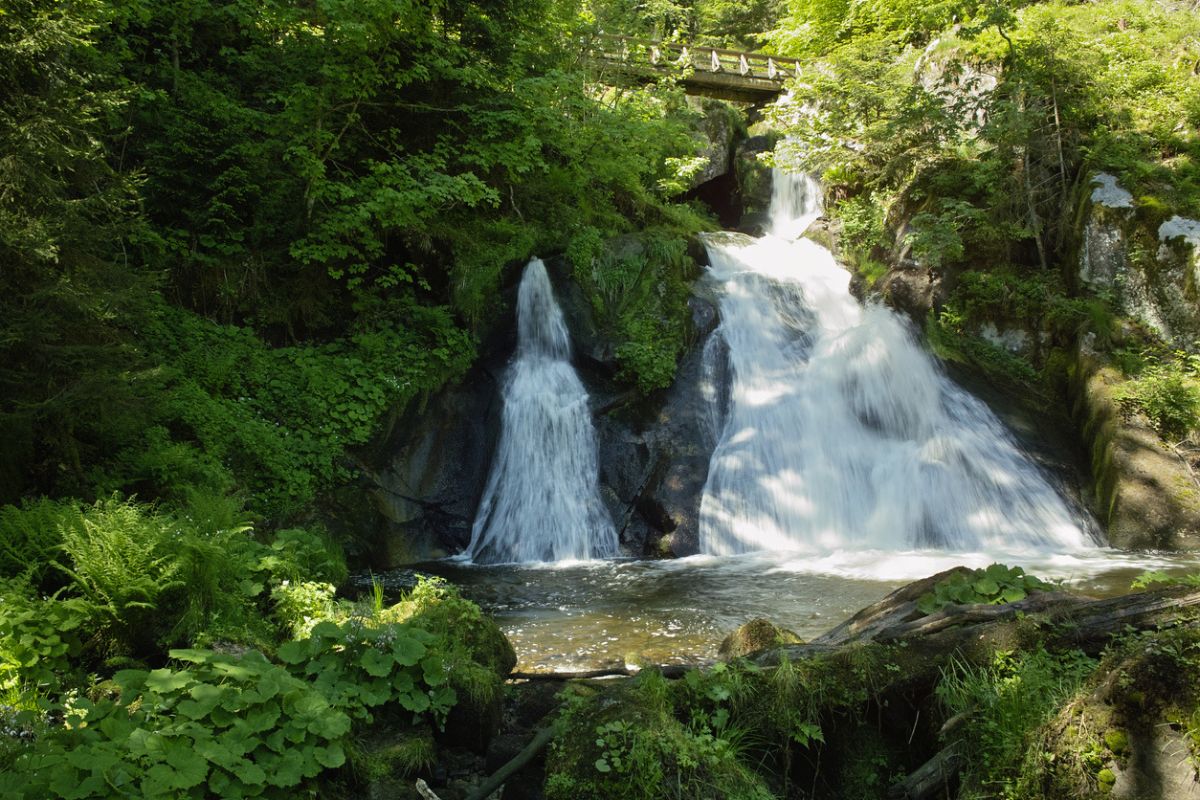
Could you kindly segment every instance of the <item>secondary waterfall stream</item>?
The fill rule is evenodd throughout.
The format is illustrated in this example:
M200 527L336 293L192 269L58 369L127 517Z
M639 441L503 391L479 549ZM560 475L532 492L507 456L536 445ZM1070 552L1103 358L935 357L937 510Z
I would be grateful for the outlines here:
M505 379L501 436L485 491L473 525L468 554L475 563L499 563L580 560L613 556L617 549L617 534L599 496L597 450L587 393L570 362L570 337L543 262L535 258L528 263L518 290L518 350Z
M912 550L919 549L1074 552L1095 547L1079 518L986 406L944 377L895 313L880 304L860 305L849 291L850 276L823 246L799 237L820 212L818 187L806 176L776 172L769 235L756 240L713 237L708 243L711 277L719 283L722 349L714 347L711 358L727 356L731 374L725 413L716 415L720 430L701 505L700 542L702 552L721 555L758 551Z

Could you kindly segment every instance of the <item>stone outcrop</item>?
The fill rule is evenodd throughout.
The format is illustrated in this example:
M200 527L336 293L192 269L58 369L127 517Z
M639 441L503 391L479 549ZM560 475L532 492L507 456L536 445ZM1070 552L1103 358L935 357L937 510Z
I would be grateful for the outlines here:
M740 231L754 235L760 234L766 230L769 221L767 216L772 192L771 168L759 158L760 154L771 151L779 137L769 132L747 137L738 143L732 160L741 215L737 226Z
M1079 213L1079 249L1077 277L1080 284L1090 290L1113 298L1119 310L1145 324L1166 340L1179 347L1191 347L1200 335L1200 221L1174 216L1154 227L1139 219L1134 197L1111 175L1100 173L1092 181L1093 190L1084 200Z
M1096 512L1107 531L1110 544L1123 549L1200 550L1200 486L1188 463L1175 451L1170 450L1150 426L1125 418L1113 390L1123 377L1085 342L1081 347L1071 374L1070 387L1074 417L1089 454Z
M694 135L701 141L702 149L699 155L708 160L703 168L691 177L688 188L694 189L729 172L732 163L734 144L741 130L742 124L740 113L726 102L689 96L687 101L690 108L701 115L694 126Z

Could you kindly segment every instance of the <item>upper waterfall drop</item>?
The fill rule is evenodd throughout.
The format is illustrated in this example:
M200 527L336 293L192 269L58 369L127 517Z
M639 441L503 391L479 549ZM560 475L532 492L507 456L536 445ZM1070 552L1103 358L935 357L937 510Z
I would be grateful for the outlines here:
M828 250L799 236L820 213L820 192L811 178L775 171L770 234L756 241L709 241L710 275L720 288L721 336L732 377L700 509L700 549L709 554L730 554L765 550L825 553L846 549L1081 550L1094 545L1065 502L988 408L945 377L895 314L881 305L861 306L849 291L850 274L836 263Z
M474 522L467 554L475 563L496 563L579 560L613 556L617 553L618 537L599 495L597 445L586 391L570 363L570 336L543 262L535 257L528 263L518 290L518 347L505 381L501 434L486 488Z

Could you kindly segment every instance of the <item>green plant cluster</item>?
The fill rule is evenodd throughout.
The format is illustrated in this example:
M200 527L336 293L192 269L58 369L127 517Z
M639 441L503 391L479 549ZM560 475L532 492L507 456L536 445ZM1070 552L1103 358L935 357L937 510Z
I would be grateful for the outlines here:
M0 738L0 798L232 797L296 797L336 783L353 786L353 773L338 774L346 761L363 762L356 740L380 719L399 720L417 746L409 761L426 765L432 758L430 731L442 728L461 695L468 705L495 699L516 658L503 634L478 609L441 581L424 581L395 607L359 606L322 596L320 605L278 603L279 591L300 568L317 577L336 577L319 569L331 559L313 551L313 537L294 532L281 542L255 550L261 569L251 575L274 586L276 628L240 631L264 643L275 659L236 640L223 639L216 648L171 649L166 667L112 670L132 658L97 660L95 650L106 646L104 635L90 636L98 610L84 598L24 599L8 591L0 621L0 695L6 706ZM262 590L233 595L244 615L264 615ZM163 659L150 650L130 651L141 662ZM218 629L212 621L195 639L210 640Z
M1023 652L998 651L990 664L975 666L959 661L944 672L935 692L948 717L963 713L967 721L951 735L960 745L966 766L958 796L962 798L1000 798L1007 800L1039 796L1028 787L1025 763L1028 753L1039 754L1038 731L1078 690L1097 667L1097 662L1078 651L1054 653L1038 648Z
M774 668L760 668L741 659L687 672L681 681L667 682L657 670L645 670L625 686L606 691L579 689L567 699L560 721L564 733L557 739L547 763L546 793L549 798L587 797L768 798L809 791L810 785L789 787L795 765L803 764L818 774L829 728L845 723L853 725L870 702L881 675L891 675L897 668L883 648L868 648L835 660L784 661Z
M202 650L173 650L170 657L190 664L182 669L127 670L116 673L112 682L118 698L95 701L77 697L66 705L64 723L43 735L30 752L19 757L6 775L0 798L60 797L69 799L124 797L164 798L245 797L290 798L325 769L339 768L347 758L341 741L350 729L351 719L319 690L252 650L237 656Z
M608 715L586 694L576 694L569 700L560 724L572 734L557 740L547 765L546 797L557 800L575 797L683 798L738 798L764 800L773 796L763 782L746 763L745 732L730 723L731 684L740 681L740 672L722 665L713 679L696 678L683 692L654 671L642 672L616 702L607 702Z
M1000 604L1020 601L1033 592L1045 591L1051 588L1049 584L1034 576L1026 574L1021 567L1011 567L997 563L982 569L958 571L935 584L931 592L925 594L918 601L918 609L925 614L931 614L950 605L985 604Z
M341 582L347 571L339 549L320 532L298 529L281 531L265 543L259 540L231 501L212 502L205 517L196 506L191 517L115 497L88 506L44 501L21 508L5 507L3 517L13 531L46 531L14 541L28 560L0 559L5 604L0 619L7 635L0 635L0 661L21 665L7 679L48 692L61 692L71 687L46 680L39 662L30 664L22 643L54 640L23 629L53 620L61 629L56 648L71 640L69 649L77 667L94 668L107 658L153 659L166 648L225 639L253 644L266 642L273 634L266 620L271 610L271 587L301 575Z
M1114 396L1127 413L1143 415L1161 435L1176 440L1185 438L1200 426L1200 364L1196 355L1183 350L1172 350L1151 344L1143 347L1127 347L1117 351L1115 360L1129 379L1116 386Z
M1039 390L1048 379L1055 378L1056 360L1082 336L1090 334L1099 347L1112 345L1117 324L1112 304L1105 298L1072 297L1058 274L1007 265L984 270L969 270L959 274L957 284L936 313L931 312L926 321L926 334L935 352L945 360L966 362L1005 382ZM982 337L979 332L987 325L1025 332L1029 346L1019 353L1014 353Z
M637 235L604 242L596 231L591 231L573 241L567 252L576 279L591 299L593 313L602 332L617 341L615 354L619 367L618 377L634 385L644 394L666 387L673 381L678 360L691 336L690 313L687 303L694 266L686 251L687 241L676 229L646 229Z
M436 639L434 635L410 625L396 624L373 625L367 620L352 618L342 624L327 620L316 624L305 639L286 642L277 652L277 657L332 701L336 707L350 710L353 717L370 720L370 709L393 702L416 715L428 713L440 724L457 699L455 690L447 684L448 679L440 656L429 651L428 644Z

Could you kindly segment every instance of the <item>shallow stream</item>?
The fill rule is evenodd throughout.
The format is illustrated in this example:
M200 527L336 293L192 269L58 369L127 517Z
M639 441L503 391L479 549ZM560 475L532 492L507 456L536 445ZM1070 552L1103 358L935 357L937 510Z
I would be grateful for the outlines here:
M520 671L572 671L636 663L651 664L689 663L713 659L722 638L750 618L765 617L805 638L815 637L905 583L960 564L977 568L996 561L1024 566L1033 575L1063 581L1072 589L1099 596L1129 592L1132 579L1150 569L1179 575L1200 568L1200 556L1133 554L1098 548L1083 554L959 553L940 551L881 552L877 551L843 552L823 557L756 554L730 557L701 556L661 561L624 560L569 564L476 566L449 559L419 566L418 571L441 575L460 586L465 595L493 614L517 650ZM413 571L405 570L380 576L387 588L396 590L411 582Z

